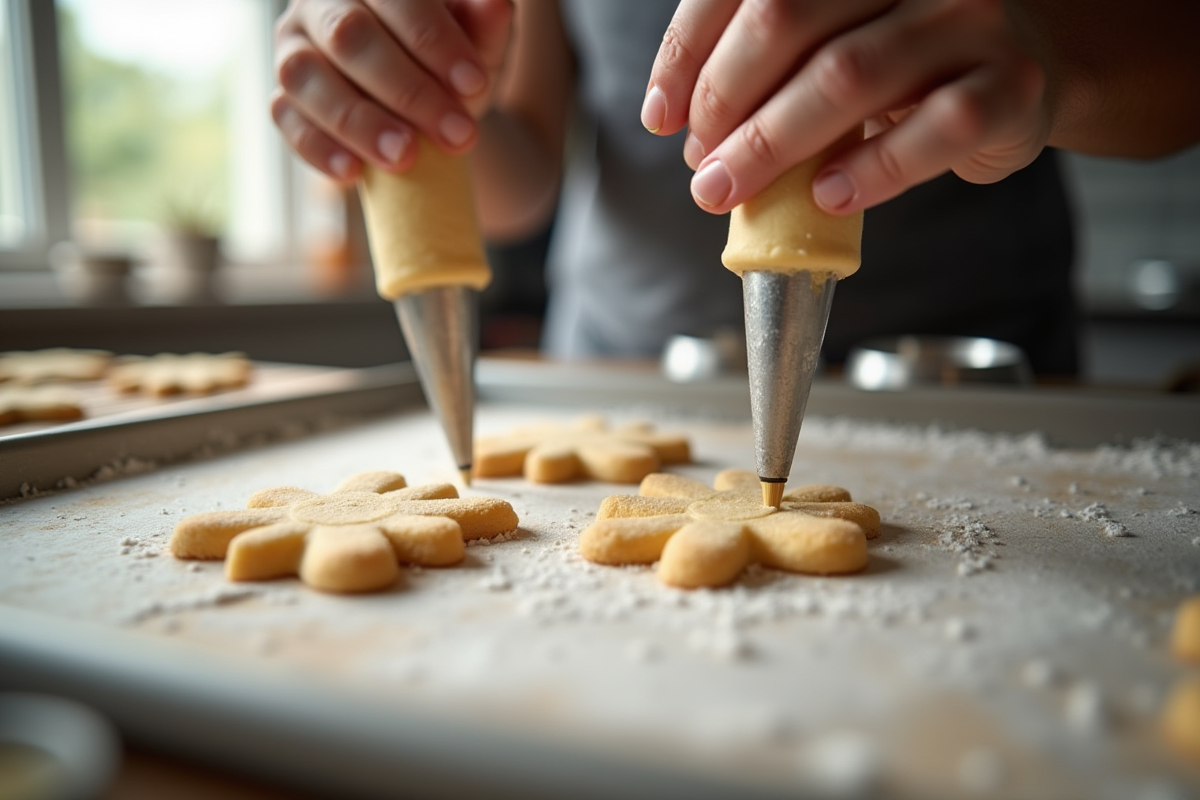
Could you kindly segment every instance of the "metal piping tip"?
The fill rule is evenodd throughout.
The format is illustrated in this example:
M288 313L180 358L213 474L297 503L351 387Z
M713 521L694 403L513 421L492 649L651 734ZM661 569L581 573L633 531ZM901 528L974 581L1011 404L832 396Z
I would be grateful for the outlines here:
M468 487L471 485L472 471L471 466L466 466L468 467L460 468L459 473L461 479L464 485Z
M743 283L749 377L757 470L761 481L784 484L789 477L802 421L819 357L837 278L831 273L803 271L792 273L752 269L743 273ZM764 499L770 499L764 484Z
M456 465L467 475L465 482L469 484L470 465L473 461L473 416L475 400L473 373L475 349L476 291L465 287L453 286L432 288L402 296L393 302L427 402L441 422Z
M778 509L781 505L782 500L786 485L785 483L778 481L760 479L761 486L764 505Z

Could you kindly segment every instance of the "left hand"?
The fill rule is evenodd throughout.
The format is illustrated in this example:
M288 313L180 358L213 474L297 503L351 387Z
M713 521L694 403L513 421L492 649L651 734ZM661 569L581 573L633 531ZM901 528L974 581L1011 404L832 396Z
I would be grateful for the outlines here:
M950 169L971 183L993 183L1031 163L1048 140L1051 119L1043 67L1024 50L1000 0L681 0L654 64L642 113L643 125L660 136L690 127L684 158L697 171L692 181L693 198L708 212L723 214L760 191L792 166L818 153L856 126L867 121L867 141L832 156L814 179L814 200L835 215L851 213L878 204Z

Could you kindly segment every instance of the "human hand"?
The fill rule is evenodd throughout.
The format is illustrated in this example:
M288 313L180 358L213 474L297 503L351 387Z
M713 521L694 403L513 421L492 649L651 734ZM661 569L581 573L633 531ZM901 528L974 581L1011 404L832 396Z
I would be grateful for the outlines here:
M308 163L338 181L349 184L360 176L364 159L390 171L402 171L413 163L415 134L421 132L448 153L462 153L474 146L478 133L476 121L486 109L507 49L512 17L511 2L503 0L293 0L275 28L276 67L279 86L271 100L271 115L290 146Z
M694 200L707 211L723 214L760 191L789 168L819 152L866 120L867 140L833 155L813 180L814 201L830 213L845 214L873 206L948 170L973 183L992 183L1031 163L1048 140L1050 125L1043 67L1023 51L1000 0L682 0L654 63L642 113L643 125L662 136L690 127L683 157L696 172L691 185Z

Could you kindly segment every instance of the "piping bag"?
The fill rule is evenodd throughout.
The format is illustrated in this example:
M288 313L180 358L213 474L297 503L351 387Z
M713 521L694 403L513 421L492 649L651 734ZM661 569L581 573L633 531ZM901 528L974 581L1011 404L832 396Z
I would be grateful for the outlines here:
M474 366L477 343L478 292L492 280L480 237L467 165L462 157L447 155L421 136L413 167L401 174L389 173L366 164L359 186L379 295L392 301L427 402L440 421L464 485L470 483L473 450Z
M812 198L812 179L824 162L833 154L863 139L862 128L847 134L824 151L790 169L760 193L732 210L728 243L721 257L725 266L742 277L750 391L757 471L761 484L764 505L779 507L790 471L812 381L815 374L837 280L856 272L861 262L862 213L834 217L817 207Z

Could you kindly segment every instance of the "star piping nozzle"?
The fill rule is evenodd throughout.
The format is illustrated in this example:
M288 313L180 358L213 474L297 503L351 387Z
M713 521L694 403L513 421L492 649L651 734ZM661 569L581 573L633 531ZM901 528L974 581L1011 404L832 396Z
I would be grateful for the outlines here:
M818 367L821 347L837 280L834 274L803 271L788 273L766 270L751 270L743 274L748 366L757 471L762 485L764 504L778 508L790 473L796 446L813 378Z
M446 154L423 138L418 138L418 156L409 170L395 175L366 164L360 188L379 295L392 300L427 402L441 423L461 478L469 486L473 459L474 369L477 340L477 293L492 280L479 232L469 174L464 159Z
M780 507L819 357L837 281L857 271L861 260L862 212L834 217L816 206L812 197L813 177L831 155L862 140L862 127L851 131L821 153L793 167L757 195L732 210L727 245L721 257L725 266L743 278L748 367L757 467L765 505Z

